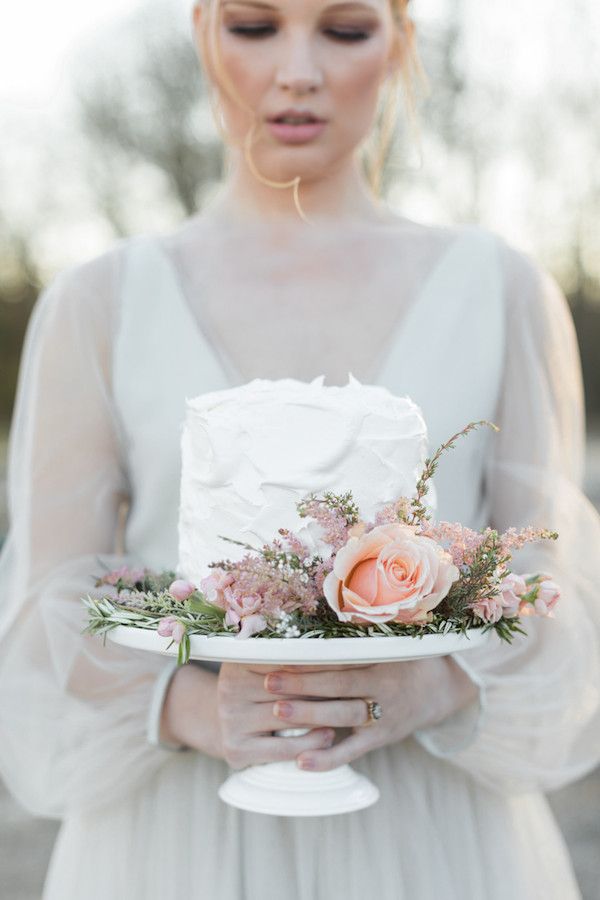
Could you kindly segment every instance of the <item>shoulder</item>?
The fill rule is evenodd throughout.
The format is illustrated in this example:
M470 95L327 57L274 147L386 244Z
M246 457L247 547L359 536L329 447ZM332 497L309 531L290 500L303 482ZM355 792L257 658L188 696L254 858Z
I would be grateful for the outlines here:
M532 252L518 247L512 242L494 230L478 224L468 224L449 229L452 234L472 236L475 246L487 245L491 251L488 257L498 269L503 296L508 316L526 317L531 316L541 318L553 313L564 316L569 314L568 302L556 278Z
M503 282L504 296L508 319L522 324L527 322L542 335L550 329L557 327L574 331L570 307L564 292L556 277L533 253L517 247L501 236L495 235Z
M106 300L115 293L118 287L125 252L133 239L123 238L116 241L104 251L91 257L85 258L81 261L64 267L54 272L44 289L43 294L51 296L50 304L67 306L99 303L101 298Z
M134 238L124 238L116 241L104 251L74 264L63 267L53 274L42 289L34 306L28 325L25 348L35 348L44 355L53 357L67 347L85 348L90 357L102 359L106 365L111 356L118 313L119 288L125 253Z
M120 289L126 256L130 247L138 240L140 236L129 236L116 240L103 251L57 270L50 277L40 293L32 314L32 326L37 320L38 326L43 322L46 328L70 326L107 334L112 330L117 313Z
M569 346L574 355L577 351L577 337L571 308L563 290L556 277L532 252L517 247L510 241L492 230L481 228L494 244L501 278L508 341L514 341L521 345L528 342L529 351L551 354L558 345Z
M474 223L441 226L431 225L400 219L399 224L405 234L414 236L423 243L428 243L439 247L463 244L473 255L473 261L483 265L493 265L498 271L506 316L510 327L528 323L533 330L538 329L542 333L558 328L574 331L570 307L563 291L556 278L544 264L531 252L519 247L493 229ZM485 247L486 253L480 253Z
M429 252L434 260L446 250L455 250L461 253L462 257L482 265L500 267L503 279L507 278L513 269L525 269L529 266L532 275L535 266L534 261L510 245L496 232L484 226L471 222L447 224L437 224L425 223L399 216L393 216L391 222L391 230L398 241L406 246L416 249L420 247Z

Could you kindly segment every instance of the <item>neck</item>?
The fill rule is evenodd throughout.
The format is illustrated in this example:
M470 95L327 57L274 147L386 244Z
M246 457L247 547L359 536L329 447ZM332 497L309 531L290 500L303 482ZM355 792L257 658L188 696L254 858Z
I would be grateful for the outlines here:
M300 206L309 223L364 222L386 222L393 218L382 203L373 195L356 160L351 159L344 165L338 166L333 174L323 178L310 180L300 179L298 194ZM263 183L250 169L242 154L233 157L229 173L218 194L208 208L209 215L215 219L245 223L275 222L279 224L303 221L295 205L293 187L278 188ZM268 180L290 182L291 178L279 179L274 177Z

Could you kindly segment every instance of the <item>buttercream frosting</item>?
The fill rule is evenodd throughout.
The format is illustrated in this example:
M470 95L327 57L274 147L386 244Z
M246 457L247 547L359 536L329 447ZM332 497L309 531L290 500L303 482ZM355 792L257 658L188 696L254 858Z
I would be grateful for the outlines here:
M328 556L329 549L319 541L321 527L311 520L300 518L295 504L308 493L351 491L364 519L372 519L380 506L403 495L413 495L427 452L427 428L420 408L408 397L396 396L384 387L362 384L351 375L345 386L324 386L324 375L307 382L291 379L269 380L257 379L235 388L206 393L186 401L186 415L182 436L182 467L179 521L179 574L197 584L209 572L208 563L225 558L240 559L245 549L222 539L222 535L258 547L276 537L281 526L297 532L316 551Z

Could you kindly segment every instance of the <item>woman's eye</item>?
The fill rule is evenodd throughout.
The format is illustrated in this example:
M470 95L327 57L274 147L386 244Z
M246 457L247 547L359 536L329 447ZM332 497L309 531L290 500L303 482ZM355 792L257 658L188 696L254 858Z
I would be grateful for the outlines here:
M276 29L274 26L265 24L266 25L255 25L249 26L243 25L231 26L227 29L230 33L249 38L260 38L268 36L275 33Z
M262 38L270 36L276 33L277 29L274 25L268 24L258 24L254 25L233 25L228 27L228 31L233 34L246 38ZM353 42L364 41L370 37L370 32L363 29L344 29L328 28L323 31L327 36L337 41L348 42Z
M350 29L328 29L324 32L329 36L336 40L351 42L363 41L370 37L370 33L364 30Z

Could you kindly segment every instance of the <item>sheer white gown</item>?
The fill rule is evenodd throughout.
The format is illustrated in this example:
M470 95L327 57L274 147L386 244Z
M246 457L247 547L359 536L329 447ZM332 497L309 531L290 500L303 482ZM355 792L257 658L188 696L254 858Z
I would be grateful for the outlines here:
M550 276L495 235L477 227L435 228L400 220L393 226L351 226L343 237L323 226L213 228L202 214L167 236L144 235L119 241L107 253L57 274L38 302L27 336L10 444L9 471L10 531L0 566L0 772L17 799L33 813L63 819L47 878L43 900L363 900L366 895L385 900L566 900L579 896L565 848L543 794L587 773L600 759L600 684L599 517L581 492L583 437L582 385L575 335L565 299ZM549 571L562 583L563 597L555 619L528 620L528 637L462 654L461 662L480 689L474 706L398 744L370 753L353 765L378 783L382 799L372 808L348 815L298 820L243 813L221 804L216 789L227 773L226 765L192 749L181 753L149 741L149 716L159 700L165 660L81 635L86 613L78 598L92 587L91 576L124 559L156 567L176 567L180 429L186 397L260 377L326 377L326 383L346 383L348 372L420 402L435 446L472 419L491 418L502 431L477 430L445 457L436 480L440 517L477 527L540 524L559 529L560 541L521 550L518 571Z

